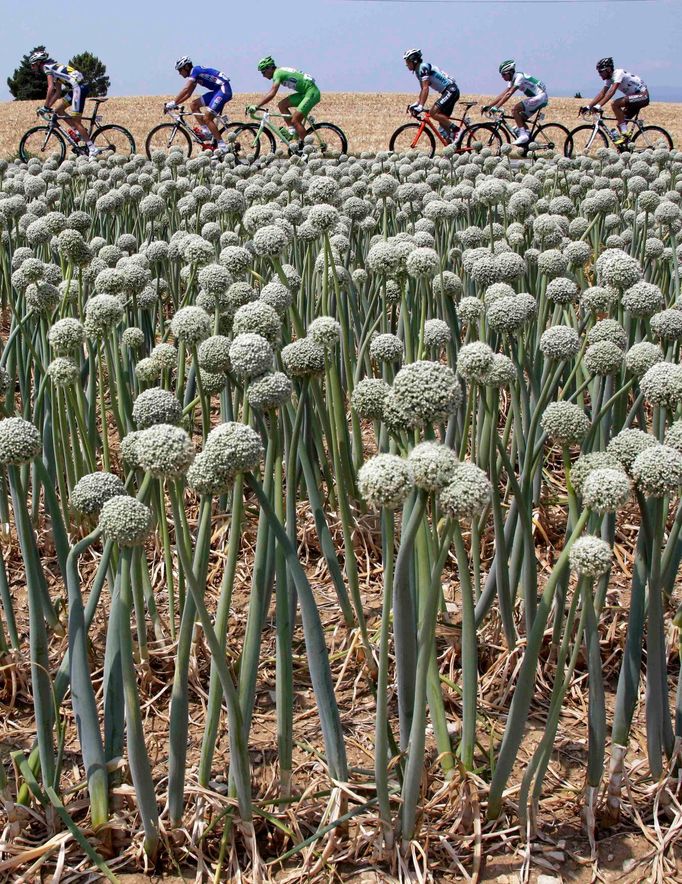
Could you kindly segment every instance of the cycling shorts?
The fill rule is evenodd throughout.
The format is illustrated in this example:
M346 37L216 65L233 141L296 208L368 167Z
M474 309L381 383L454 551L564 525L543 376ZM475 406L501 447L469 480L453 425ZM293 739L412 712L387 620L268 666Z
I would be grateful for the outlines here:
M304 118L309 114L313 107L319 103L321 96L319 88L313 83L303 92L295 92L286 98L289 105L296 108L302 114Z
M437 112L450 116L452 114L454 107L460 96L460 89L454 84L446 88L435 102L432 108Z
M221 113L224 105L232 99L232 90L228 81L221 88L205 93L201 99L203 104L213 115L217 115Z
M65 101L71 105L71 109L72 115L77 116L82 115L84 109L85 101L89 93L89 87L86 83L82 85L75 85L69 88L62 96Z
M520 102L525 116L528 117L545 107L548 103L548 97L546 93L542 92L537 95L526 98Z
M635 94L624 96L619 99L621 105L624 111L626 118L631 119L636 116L639 111L649 105L650 99L648 91L645 91Z

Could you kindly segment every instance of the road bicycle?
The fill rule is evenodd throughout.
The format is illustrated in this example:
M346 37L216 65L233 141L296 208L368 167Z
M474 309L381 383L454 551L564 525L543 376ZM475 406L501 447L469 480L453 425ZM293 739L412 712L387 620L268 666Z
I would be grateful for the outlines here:
M261 153L275 153L278 140L282 143L289 153L299 153L300 145L297 136L291 137L286 126L278 126L272 119L280 119L285 123L291 119L290 115L272 112L267 109L261 109L250 112L247 107L246 113L256 122L242 124L236 133L240 148L240 154L249 161L256 160ZM348 147L347 137L339 126L326 122L316 122L312 116L308 116L307 123L306 136L312 136L315 151L323 156L334 157L347 153ZM250 140L247 150L242 152L245 137Z
M411 122L398 127L392 135L389 144L389 150L400 153L410 150L416 150L432 158L436 151L436 138L443 146L454 145L457 152L461 153L470 151L467 136L470 130L470 124L469 112L478 102L462 102L464 110L463 116L450 118L458 128L453 138L446 138L441 134L439 124L434 121L429 111L416 112L408 107L407 112L411 114L417 122Z
M625 136L625 141L619 144L615 144L615 139L620 135L615 126L611 127L607 123L615 123L615 117L605 117L603 108L596 107L592 108L581 108L577 115L584 118L594 117L591 123L578 126L570 132L565 144L564 153L568 157L580 154L593 156L599 148L612 146L620 152L626 150L630 152L638 152L660 146L672 149L673 141L669 133L663 127L646 125L639 118L639 110L629 122L630 127Z
M491 118L492 122L476 124L469 129L468 143L471 147L477 142L488 148L495 154L499 154L502 145L510 143L518 137L516 130L510 121L514 119L502 110L496 109L486 110L485 115ZM530 144L536 144L539 152L557 151L561 154L564 150L565 142L569 135L569 130L560 123L544 123L540 126L546 115L540 110L528 119L530 126L530 137L528 143L519 147L525 156L528 152Z
M185 111L184 105L173 109L164 109L164 113L170 117L172 121L159 124L150 131L145 141L145 150L149 159L156 150L167 152L173 149L180 150L185 157L190 157L195 147L204 152L214 152L218 142L210 135L206 136L197 119L203 118L203 112ZM213 119L222 137L228 139L238 162L250 145L241 143L237 133L245 124L233 122L225 115L219 115ZM195 118L197 124L193 126L187 118Z
M60 163L65 159L67 144L75 156L88 156L89 148L82 140L79 134L72 126L73 118L67 115L59 115L49 110L38 109L37 114L46 123L31 128L22 137L19 146L19 156L25 162L34 157L44 160L53 159ZM136 147L132 134L122 126L113 124L101 125L102 117L99 113L99 106L109 99L105 97L94 97L86 99L94 104L91 116L81 116L80 121L86 128L90 139L104 156L111 153L116 153L127 157L135 153Z

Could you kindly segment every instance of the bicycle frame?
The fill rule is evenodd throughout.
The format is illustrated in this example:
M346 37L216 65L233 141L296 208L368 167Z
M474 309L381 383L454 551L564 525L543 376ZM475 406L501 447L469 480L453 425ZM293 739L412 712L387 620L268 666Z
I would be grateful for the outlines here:
M259 115L258 111L248 114L252 119L259 122L258 130L254 138L254 145L265 128L276 138L283 142L287 147L291 147L293 141L298 139L294 138L290 141L285 138L276 124L270 122L271 118L279 118L283 120L291 120L291 115L274 112L264 109ZM314 124L315 120L312 116L308 116L305 121L312 129L312 133L315 134ZM319 143L320 141L319 136L315 135Z
M586 149L590 149L598 132L601 131L609 142L614 142L614 138L610 128L607 122L616 122L616 117L606 117L604 113L603 109L597 110L593 109L588 112L579 112L578 116L584 118L590 116L594 117L593 124L593 133L586 145ZM643 121L639 119L639 111L636 116L626 121L633 127L626 135L627 141L632 139L632 129L642 130L644 126ZM622 145L616 145L617 148Z
M502 128L507 134L510 140L516 137L516 134L510 125L508 121L514 118L501 111L496 111L488 114L493 121L493 125L497 128ZM530 135L529 142L532 141L540 123L544 120L544 114L541 109L525 122L532 123L530 130Z
M431 131L438 139L443 146L453 145L459 150L464 133L470 119L467 110L462 117L450 117L451 121L457 124L459 130L455 141L449 141L442 136L437 125L433 121L429 111L424 111L420 113L412 113L411 115L421 123L416 135L411 144L411 149L415 148L425 129L428 127ZM468 104L468 108L475 106L472 104Z
M183 105L175 110L170 110L165 112L172 120L176 127L173 132L173 139L178 129L184 131L194 142L200 146L202 150L214 150L213 140L207 141L199 137L192 126L186 121L185 117L203 117L203 114L194 111L186 112ZM220 115L214 118L217 124L219 122L225 125L229 124L229 118L224 115Z

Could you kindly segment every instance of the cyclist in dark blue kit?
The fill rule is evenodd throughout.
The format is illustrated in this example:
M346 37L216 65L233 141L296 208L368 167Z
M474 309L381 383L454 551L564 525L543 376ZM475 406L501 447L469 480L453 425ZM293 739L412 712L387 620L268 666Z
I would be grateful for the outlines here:
M202 123L201 134L206 139L213 137L217 143L216 151L225 153L228 149L215 123L215 117L221 113L225 104L231 100L232 94L229 78L221 70L194 65L189 57L183 56L175 63L175 69L186 80L186 84L174 100L165 104L166 111L175 109L188 100L198 85L208 90L204 95L195 97L190 104L191 109ZM203 107L204 113L200 113Z
M434 65L423 61L422 51L418 49L408 49L403 56L407 69L414 73L420 84L420 93L417 101L409 106L408 110L414 113L423 112L430 89L440 93L430 110L430 116L440 124L439 130L442 137L449 141L454 140L458 130L458 126L450 120L455 105L460 96L460 91L454 79L444 71Z

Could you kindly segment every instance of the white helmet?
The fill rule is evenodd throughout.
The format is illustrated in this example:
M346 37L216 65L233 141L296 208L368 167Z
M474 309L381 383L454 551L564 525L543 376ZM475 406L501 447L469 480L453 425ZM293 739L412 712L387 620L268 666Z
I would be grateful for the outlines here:
M414 49L409 49L405 52L403 57L405 61L412 61L416 62L421 61L422 57L422 50L413 48Z
M33 52L29 58L29 65L33 66L34 65L43 62L47 61L49 58L49 54L44 50L38 50Z
M175 69L178 71L187 66L192 66L192 60L187 56L182 56L176 61L175 65Z

